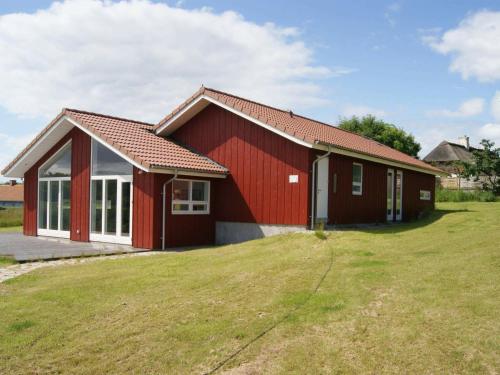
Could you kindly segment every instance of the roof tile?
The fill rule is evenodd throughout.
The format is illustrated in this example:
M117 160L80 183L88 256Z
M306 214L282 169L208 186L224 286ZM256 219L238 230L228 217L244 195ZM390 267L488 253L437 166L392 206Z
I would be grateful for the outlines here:
M439 173L443 171L420 160L372 140L351 132L343 130L337 127L307 118L288 111L282 110L210 88L203 87L189 100L182 105L186 106L200 95L206 95L239 111L287 133L292 136L311 143L320 143L366 155L393 161ZM169 115L155 126L155 130L167 122L173 115Z

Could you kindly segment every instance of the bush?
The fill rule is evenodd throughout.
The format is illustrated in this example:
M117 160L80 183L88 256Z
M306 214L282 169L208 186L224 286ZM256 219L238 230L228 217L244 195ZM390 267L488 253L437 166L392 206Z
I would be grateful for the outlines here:
M479 191L477 190L473 191L455 190L441 189L437 189L436 192L436 202L463 202L470 201L489 202L493 202L497 200L497 198L494 193L486 191Z
M10 227L21 226L23 223L23 208L17 207L11 207L0 210L0 227Z

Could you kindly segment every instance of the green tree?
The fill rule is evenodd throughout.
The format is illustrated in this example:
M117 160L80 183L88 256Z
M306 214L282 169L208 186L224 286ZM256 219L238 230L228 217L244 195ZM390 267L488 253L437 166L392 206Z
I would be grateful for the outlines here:
M500 148L495 148L495 144L492 140L483 139L480 143L483 148L472 151L473 159L471 163L463 163L463 175L468 178L473 177L475 181L482 181L483 187L484 190L491 191L496 194L500 194Z
M340 119L339 128L364 136L414 157L416 157L421 148L420 144L416 142L414 136L408 133L392 124L382 121L371 115L360 118L356 116L349 118Z

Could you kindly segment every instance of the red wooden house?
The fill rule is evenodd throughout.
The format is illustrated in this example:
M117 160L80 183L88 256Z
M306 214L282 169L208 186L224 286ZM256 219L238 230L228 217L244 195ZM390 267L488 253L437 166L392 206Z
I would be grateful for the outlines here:
M434 207L435 176L441 173L439 169L374 141L317 121L215 90L203 87L157 125L65 108L1 173L8 177L24 178L24 235L65 237L75 241L96 241L129 244L138 248L159 248L232 242L311 227L321 221L331 225L409 220L418 217L421 212Z

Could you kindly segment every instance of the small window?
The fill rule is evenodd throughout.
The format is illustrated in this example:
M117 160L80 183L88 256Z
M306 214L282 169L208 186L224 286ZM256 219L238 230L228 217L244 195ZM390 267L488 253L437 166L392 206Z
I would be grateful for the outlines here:
M209 214L209 181L189 180L174 180L172 186L172 212L175 214Z
M431 200L431 192L426 190L420 190L420 200Z
M357 163L353 163L352 174L352 194L355 195L362 195L363 170L363 168L362 164Z

